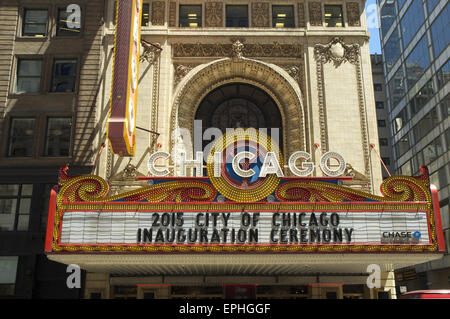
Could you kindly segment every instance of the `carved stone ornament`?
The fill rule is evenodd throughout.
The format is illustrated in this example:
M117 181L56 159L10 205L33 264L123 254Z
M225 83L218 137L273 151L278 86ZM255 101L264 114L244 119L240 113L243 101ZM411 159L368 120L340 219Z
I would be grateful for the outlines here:
M310 26L322 26L322 6L321 2L310 2L308 3L309 9Z
M233 42L232 47L232 57L234 58L241 59L243 58L243 54L244 46L242 42L238 40L237 40Z
M336 67L340 66L344 62L348 62L354 64L358 64L359 54L360 48L358 44L346 45L343 40L343 39L339 37L335 37L331 42L325 45L321 44L316 44L314 50L315 55L316 59L324 63L332 61Z
M205 5L205 26L208 27L223 27L223 2L206 2Z
M169 5L169 27L176 27L176 13L177 3L175 2L170 2Z
M178 84L193 68L197 65L191 64L185 65L179 64L174 64L174 86L178 85Z
M367 177L363 174L354 169L351 164L347 163L346 166L346 168L343 175L346 176L352 176L354 181L364 182L368 182L369 181Z
M305 12L305 4L303 3L298 3L298 27L303 28L301 27L306 27Z
M153 2L152 3L152 10L151 21L152 25L164 25L165 15L165 2L163 1L155 1Z
M347 9L348 25L351 26L361 26L360 17L359 3L357 2L347 2L346 5Z
M253 2L251 5L252 13L252 27L269 27L270 25L269 7L269 3L264 2L264 3L257 2Z
M302 71L302 69L300 65L280 65L296 82L300 84L302 81L303 76Z
M128 164L123 170L112 177L111 180L116 181L123 181L132 180L132 181L136 180L136 178L140 176L144 176L144 175L140 173L137 169L135 165L131 164Z
M194 44L184 43L173 43L173 57L177 58L180 57L230 57L234 56L233 50L239 49L237 47L233 49L233 44L225 44L221 43L207 44L198 43ZM303 48L301 44L282 44L275 42L271 44L247 43L242 48L242 56L249 57L272 57L295 58L303 59ZM241 44L244 41L240 40Z
M152 65L156 62L160 54L161 50L154 46L144 41L141 41L141 45L140 62L144 62L145 61ZM158 46L160 44L156 43L157 47Z

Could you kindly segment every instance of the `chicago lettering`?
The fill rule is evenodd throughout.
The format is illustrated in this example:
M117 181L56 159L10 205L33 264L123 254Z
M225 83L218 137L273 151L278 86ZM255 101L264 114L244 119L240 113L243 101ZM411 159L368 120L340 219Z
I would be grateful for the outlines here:
M291 155L288 162L290 171L295 175L301 177L308 176L313 173L315 166L314 162L308 162L312 158L309 153L302 151L297 151ZM320 160L320 168L325 175L335 177L342 175L345 171L346 163L344 159L339 153L330 151L324 154ZM180 169L180 176L187 176L187 167L195 167L197 178L203 176L203 152L196 152L195 159L190 160L186 158L186 154L182 152L177 160L177 165ZM283 171L278 160L278 155L274 152L267 152L264 158L258 177L264 177L273 174L279 177L284 177ZM240 177L249 178L257 173L252 169L244 169L239 164L243 159L253 160L256 155L250 152L245 151L237 153L233 158L231 162L233 171ZM148 169L151 175L161 177L171 174L168 168L161 169L157 168L155 164L156 160L161 159L169 159L171 155L167 152L159 151L150 155L148 162ZM216 151L213 157L215 165L214 168L214 177L221 177L221 169L222 153ZM327 162L331 159L335 159L338 163L337 168L331 168ZM301 165L301 169L296 165L296 161L300 159L306 160Z

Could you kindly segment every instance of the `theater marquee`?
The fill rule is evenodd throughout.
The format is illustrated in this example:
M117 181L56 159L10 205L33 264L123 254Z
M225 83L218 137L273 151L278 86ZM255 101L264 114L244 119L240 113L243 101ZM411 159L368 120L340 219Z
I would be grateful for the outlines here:
M436 188L430 188L426 168L419 177L395 176L386 179L382 185L383 196L378 196L337 185L336 179L282 178L274 192L263 200L255 202L236 202L226 197L231 194L218 192L208 178L147 178L150 186L108 197L109 186L101 177L91 175L75 177L66 176L64 168L61 172L58 193L54 190L51 199L46 246L46 252L78 251L91 252L205 252L374 252L437 252L445 250L440 221Z
M248 136L225 137L212 147L211 157L221 161L207 161L208 177L141 177L149 186L108 197L109 185L102 178L92 175L73 177L66 175L67 168L61 168L59 186L52 193L49 211L46 245L46 252L144 252L148 253L177 252L387 252L441 252L445 250L436 188L429 184L427 167L422 167L422 175L417 177L393 176L386 179L381 185L382 197L339 185L347 177L280 177L276 175L277 165L268 165L269 175L255 174L261 171L269 152L277 153L277 163L283 162L281 152L269 143L263 144L259 134ZM234 161L236 155L243 151L248 152L248 156L240 161ZM246 175L251 169L255 173ZM235 174L240 169L242 174Z

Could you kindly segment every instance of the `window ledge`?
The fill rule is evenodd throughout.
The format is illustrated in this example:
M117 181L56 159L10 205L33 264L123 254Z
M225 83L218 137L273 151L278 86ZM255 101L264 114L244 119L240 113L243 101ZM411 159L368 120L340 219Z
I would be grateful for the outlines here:
M44 42L48 40L49 38L48 34L47 36L43 37L25 36L16 36L16 41L29 41Z

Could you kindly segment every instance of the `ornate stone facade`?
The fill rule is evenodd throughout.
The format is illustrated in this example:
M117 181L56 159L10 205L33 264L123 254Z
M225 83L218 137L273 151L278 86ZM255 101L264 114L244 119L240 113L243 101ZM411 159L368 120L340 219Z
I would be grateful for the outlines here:
M194 44L190 43L173 43L173 56L177 58L182 57L229 57L233 56L233 43L198 43ZM245 41L242 48L242 54L247 57L268 57L275 58L279 57L292 58L303 58L303 47L299 44L280 44L278 41L271 44L249 43Z
M164 25L165 19L165 5L166 5L165 1L154 1L153 3L152 1L152 6L151 21L152 25L156 25L160 26Z
M360 44L355 44L347 45L344 41L342 37L335 37L327 44L316 44L314 48L314 53L316 61L317 75L317 84L319 107L319 111L322 153L329 150L328 123L325 96L324 65L331 61L337 69L341 64L346 62L355 65L355 76L357 92L357 97L359 109L359 116L363 157L364 165L364 172L368 182L362 184L363 188L367 190L373 190L371 183L370 154L366 105L364 98L363 78L361 73L360 48Z
M310 25L313 26L321 26L323 25L322 18L322 3L317 1L313 2L309 1L311 2L308 2L309 10L309 17Z
M221 27L224 25L223 20L223 8L224 4L221 2L206 2L205 5L205 26L208 27Z
M302 27L300 28L306 27L305 12L305 3L301 2L302 3L298 3L298 27Z
M170 2L169 5L169 27L175 27L176 25L176 21L177 3L175 2Z
M372 86L365 77L370 74L367 40L362 31L366 26L354 26L343 33L339 33L340 28L326 28L323 24L323 1L315 0L308 1L292 0L289 4L294 6L295 28L261 30L253 27L271 28L271 8L274 3L253 1L249 3L249 28L229 29L225 27L225 3L217 1L207 1L203 3L203 28L177 28L179 2L170 0L153 13L152 19L158 20L159 28L142 28L143 40L139 79L139 93L137 126L161 135L137 130L137 156L129 162L144 174L148 173L145 166L150 152L160 150L172 153L175 140L174 129L184 128L193 134L193 122L204 99L235 84L253 86L269 95L280 114L282 137L280 141L285 157L298 150L310 152L317 168L321 154L330 151L342 152L355 171L361 172L367 179L359 178L351 186L377 190L382 178L378 176L378 159L371 154L369 144L379 142L376 137L377 127L371 95L368 89ZM102 155L105 160L105 177L114 176L125 169L127 162L105 150ZM350 0L351 5L343 4L345 23L351 25L353 3L362 4L354 0ZM158 43L162 51L145 43ZM316 169L314 174L322 176L320 169ZM189 157L192 149L186 147L186 152ZM349 124L342 124L345 129L336 128L344 122ZM352 111L340 113L343 109Z
M270 14L269 10L270 8L269 3L265 2L252 2L251 5L252 27L269 27L270 25Z
M348 25L351 26L361 26L360 15L359 3L357 2L347 2L346 5L347 11L347 15Z
M285 138L283 144L287 154L291 154L296 150L307 148L305 133L305 123L304 108L302 105L300 90L293 80L286 78L278 71L269 65L260 61L243 58L238 60L228 59L222 59L205 65L198 71L189 78L188 76L186 85L178 90L175 98L172 116L171 131L178 127L188 129L192 134L195 112L197 107L206 93L222 85L238 81L250 84L259 87L268 93L274 100L281 109L281 113L286 125L282 128L283 136L289 136L289 144ZM192 105L196 105L193 109ZM173 144L174 139L171 139Z

